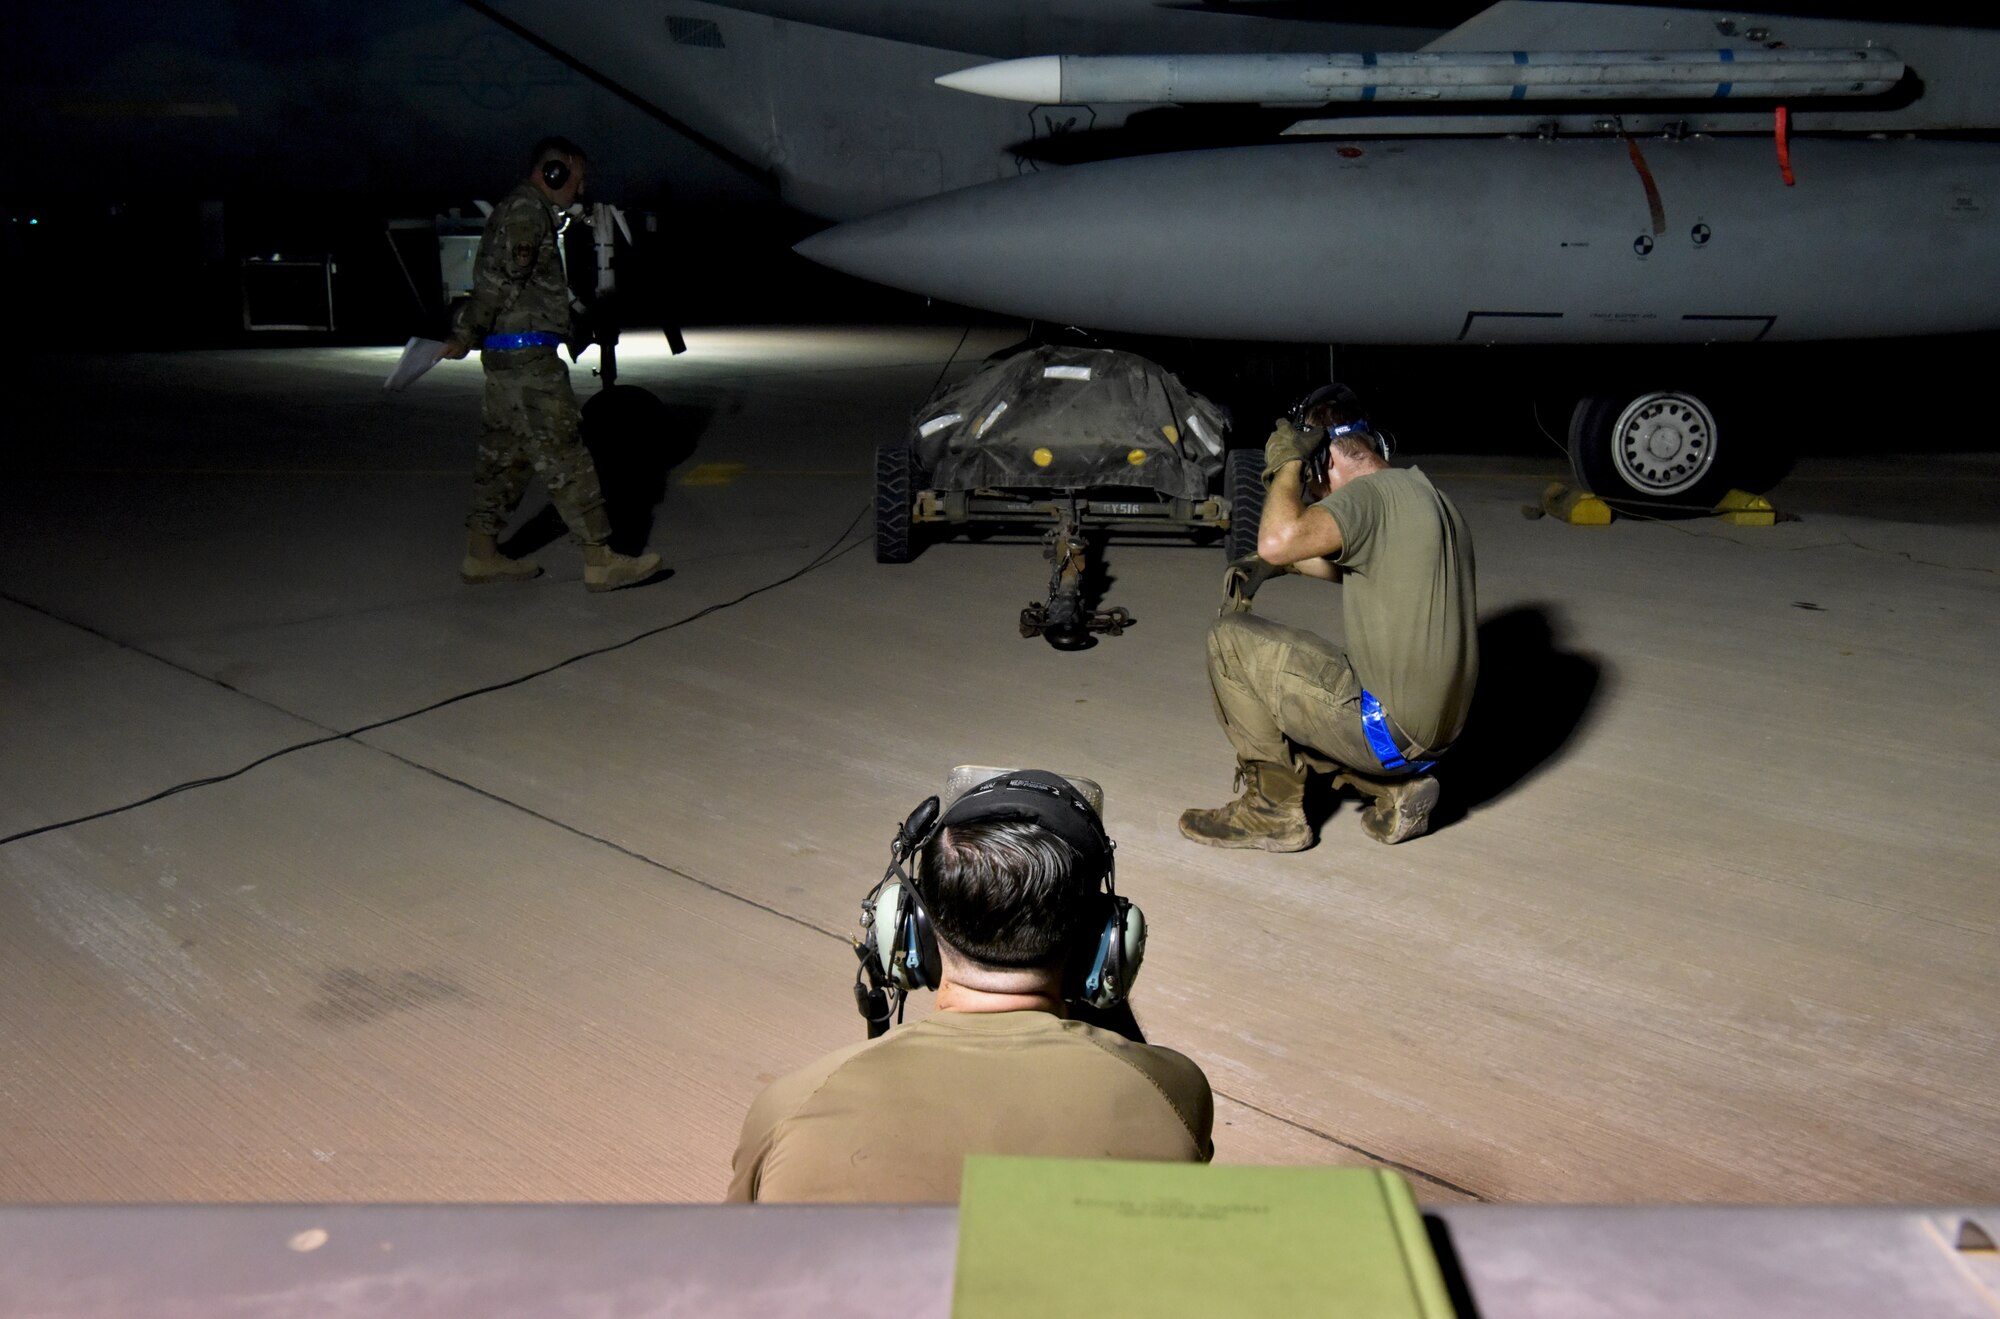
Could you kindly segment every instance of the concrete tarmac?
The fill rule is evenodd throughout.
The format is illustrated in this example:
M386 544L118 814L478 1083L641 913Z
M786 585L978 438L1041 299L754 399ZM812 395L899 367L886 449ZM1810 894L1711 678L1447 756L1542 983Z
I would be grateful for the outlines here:
M399 397L381 391L392 350L283 350L38 359L16 387L59 404L60 424L15 448L0 554L0 828L0 852L0 1201L704 1201L722 1193L742 1112L764 1081L859 1037L846 937L901 817L957 762L1042 764L1103 782L1122 889L1148 911L1154 937L1135 1003L1151 1037L1200 1061L1216 1087L1221 1162L1390 1163L1428 1200L1990 1203L2000 1199L2000 701L2000 458L1987 454L1804 459L1771 496L1798 519L1769 528L1632 520L1593 530L1522 517L1564 458L1456 455L1440 438L1404 435L1407 451L1461 506L1477 540L1484 671L1472 727L1446 767L1438 831L1392 849L1364 837L1352 799L1333 802L1317 848L1291 856L1200 849L1175 831L1179 810L1228 798L1232 760L1210 711L1201 657L1223 561L1216 547L1113 546L1107 598L1138 618L1131 632L1071 655L1017 635L1016 615L1047 583L1036 544L945 542L898 568L872 562L870 453L932 388L1013 337L1006 329L692 331L684 358L628 344L624 379L653 389L685 462L621 472L627 519L646 517L671 579L596 597L545 513L519 538L549 570L531 584L465 588L456 577L480 373L448 363ZM1339 636L1336 588L1283 578L1259 596L1259 612Z

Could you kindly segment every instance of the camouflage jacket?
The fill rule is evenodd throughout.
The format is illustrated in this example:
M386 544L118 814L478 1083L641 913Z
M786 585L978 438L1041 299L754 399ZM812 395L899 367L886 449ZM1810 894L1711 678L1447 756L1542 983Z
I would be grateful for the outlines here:
M473 293L461 306L455 320L455 334L476 350L487 335L531 331L551 331L566 336L570 330L571 293L558 249L556 218L550 206L530 183L523 182L502 200L487 219L475 264Z

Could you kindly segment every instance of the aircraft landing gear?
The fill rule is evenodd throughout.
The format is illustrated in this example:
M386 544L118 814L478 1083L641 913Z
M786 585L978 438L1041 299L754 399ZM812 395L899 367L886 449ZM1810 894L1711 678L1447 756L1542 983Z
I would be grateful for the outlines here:
M1605 499L1707 509L1729 488L1722 466L1715 413L1703 399L1686 391L1654 391L1635 396L1587 396L1578 402L1571 419L1567 443L1574 473L1581 486Z
M1042 635L1056 650L1082 650L1095 644L1093 633L1119 634L1135 620L1122 606L1103 610L1088 610L1083 601L1083 582L1088 562L1086 541L1082 533L1080 516L1074 498L1058 513L1057 524L1046 537L1046 555L1053 564L1047 602L1030 604L1020 612L1020 630L1024 638Z

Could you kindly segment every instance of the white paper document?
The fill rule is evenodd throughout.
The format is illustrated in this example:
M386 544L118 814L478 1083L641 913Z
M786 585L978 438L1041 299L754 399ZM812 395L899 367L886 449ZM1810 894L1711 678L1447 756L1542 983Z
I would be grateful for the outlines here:
M428 371L443 357L445 342L412 336L408 342L396 366L384 382L384 389L398 393Z

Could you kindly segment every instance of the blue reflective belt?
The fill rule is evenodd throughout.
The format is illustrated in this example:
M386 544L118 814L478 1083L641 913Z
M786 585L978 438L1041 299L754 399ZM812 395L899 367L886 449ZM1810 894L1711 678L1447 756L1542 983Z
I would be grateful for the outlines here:
M542 331L530 331L486 336L481 345L484 350L510 350L538 346L555 347L563 342L562 336L554 332Z
M1378 698L1364 689L1361 694L1361 707L1364 731L1371 748L1384 768L1391 770L1407 769L1410 773L1422 773L1434 765L1436 761L1409 762L1402 756L1388 727L1385 715Z

